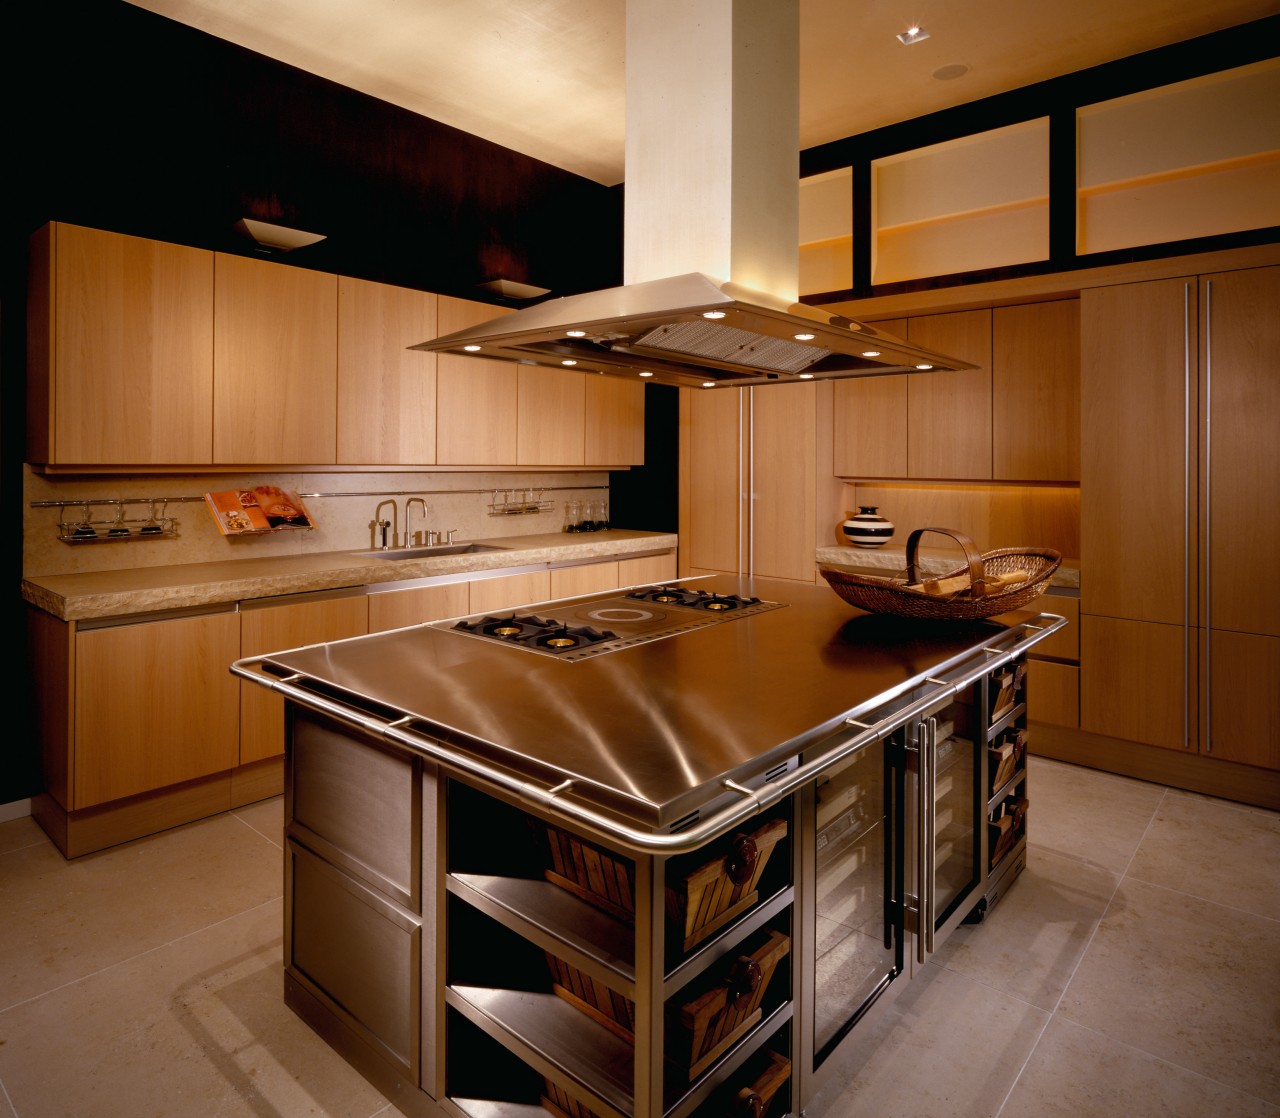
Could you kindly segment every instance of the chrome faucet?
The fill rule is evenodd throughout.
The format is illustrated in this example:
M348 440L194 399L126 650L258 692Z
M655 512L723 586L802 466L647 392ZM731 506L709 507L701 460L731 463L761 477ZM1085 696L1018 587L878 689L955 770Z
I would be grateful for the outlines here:
M380 537L379 546L381 550L388 550L393 544L398 533L398 505L394 499L385 499L378 504L375 511L374 523L379 532ZM382 510L387 504L391 506L393 520L382 520ZM388 530L390 530L390 541L388 537Z
M413 546L414 539L411 529L411 509L416 504L420 506L422 511L422 518L425 531L426 519L429 512L424 498L418 497L411 497L406 502L405 510L406 518L404 544L406 548ZM431 534L428 530L426 534L428 543Z

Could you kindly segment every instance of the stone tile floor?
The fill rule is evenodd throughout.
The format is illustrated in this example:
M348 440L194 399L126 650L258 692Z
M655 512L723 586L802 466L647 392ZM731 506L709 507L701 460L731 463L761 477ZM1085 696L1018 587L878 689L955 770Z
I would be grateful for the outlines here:
M884 1016L868 1027L865 1063L828 1083L807 1114L835 1118L1048 1118L1056 1116L1280 1117L1280 815L1033 757L1028 869L982 925L961 927ZM29 817L0 823L0 1118L295 1118L393 1118L400 1113L282 1005L282 802L275 799L67 863Z

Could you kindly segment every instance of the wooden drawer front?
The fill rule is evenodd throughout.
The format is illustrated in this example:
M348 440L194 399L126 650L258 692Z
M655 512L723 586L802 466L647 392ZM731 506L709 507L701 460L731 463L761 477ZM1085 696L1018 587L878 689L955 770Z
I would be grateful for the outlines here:
M1028 695L1028 716L1031 720L1065 726L1075 727L1079 725L1079 683L1080 671L1079 666L1046 661L1028 660L1030 684Z
M298 712L294 717L290 774L291 815L289 832L315 848L327 858L412 911L421 913L420 860L423 809L419 761L370 743L358 742L349 731L338 732L309 714Z
M441 619L464 615L469 612L468 583L460 582L370 594L368 598L368 628L371 633L382 632Z
M1034 646L1033 656L1079 661L1080 599L1046 592L1036 601L1033 607L1046 613L1055 614L1065 617L1069 623Z
M288 971L324 1002L333 1013L416 1082L420 1060L421 985L420 981L421 925L409 915L324 862L291 840L288 844L290 894L288 898L286 960Z
M620 585L618 563L614 561L579 566L551 569L550 574L550 594L553 599L563 598L612 590Z
M550 576L547 570L529 573L475 580L470 583L470 613L490 612L547 600L550 596Z
M677 557L673 552L665 555L647 556L618 560L620 586L630 586L674 580L677 576Z

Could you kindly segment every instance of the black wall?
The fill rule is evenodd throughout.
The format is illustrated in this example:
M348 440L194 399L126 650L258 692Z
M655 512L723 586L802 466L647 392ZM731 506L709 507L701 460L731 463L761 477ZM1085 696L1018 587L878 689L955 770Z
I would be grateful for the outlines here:
M283 258L292 265L502 304L475 286L497 276L537 284L559 295L613 286L621 279L622 193L233 45L118 0L44 0L10 7L5 14L3 80L5 199L0 222L0 496L10 530L0 536L0 565L7 588L0 614L10 638L22 648L23 608L20 598L24 418L26 241L30 232L51 219L227 252L254 255L257 249L231 229L244 216L326 234L326 240ZM0 805L39 790L38 765L27 717L30 680L10 675L6 725L0 740Z

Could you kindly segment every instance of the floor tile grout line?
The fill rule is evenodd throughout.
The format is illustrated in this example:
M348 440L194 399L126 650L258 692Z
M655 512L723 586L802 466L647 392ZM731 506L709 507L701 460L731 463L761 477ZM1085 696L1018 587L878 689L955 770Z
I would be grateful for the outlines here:
M3 1081L0 1077L0 1095L8 1105L10 1114L15 1118L19 1118L16 1107Z
M80 983L154 954L237 919L260 910L269 905L282 901L282 894L207 924L135 954L121 959L34 995L5 1006L0 1006L0 1017L13 1010L33 1004L43 998L75 986Z
M1114 887L1086 940L1053 1006L1049 1011L1026 1056L1016 1072L1004 1097L993 1118L1000 1118L1019 1082L1042 1040L1045 1033L1057 1014L1064 998L1117 895L1120 890L1137 853L1150 831L1169 792L1168 787L1162 787L1161 794L1142 833L1139 837L1125 866L1117 875Z

